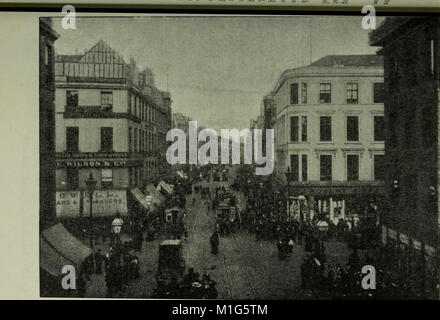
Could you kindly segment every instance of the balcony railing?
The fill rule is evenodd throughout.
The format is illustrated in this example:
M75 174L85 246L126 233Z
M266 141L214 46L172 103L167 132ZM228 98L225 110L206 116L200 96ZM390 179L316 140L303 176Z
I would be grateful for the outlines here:
M112 105L96 105L94 106L66 106L65 108L66 112L79 113L93 113L108 112L112 112Z
M108 152L104 151L92 152L81 152L80 150L76 151L66 151L64 152L56 152L56 159L73 159L96 158L105 158L109 159L116 158L141 158L153 156L158 156L160 152L156 151L144 152Z
M84 106L65 106L65 110L64 115L65 118L122 118L129 119L136 122L140 123L141 119L134 115L127 112L113 112L113 106L108 104L106 105Z

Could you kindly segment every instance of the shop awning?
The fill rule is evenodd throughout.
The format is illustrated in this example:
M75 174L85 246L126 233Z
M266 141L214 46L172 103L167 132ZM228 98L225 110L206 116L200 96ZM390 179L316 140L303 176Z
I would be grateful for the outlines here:
M148 193L152 198L153 203L160 205L165 199L165 197L158 191L154 185L150 184L146 186L146 193Z
M159 182L158 189L163 190L165 190L168 194L172 195L174 187L173 185L169 184L168 184L164 181L163 180Z
M176 171L176 173L179 177L183 179L187 179L188 178L187 175L182 171L184 170L180 170Z
M150 208L146 200L145 195L141 192L139 188L134 188L136 189L130 189L131 193L134 197L141 205L145 210L150 210Z
M66 265L75 265L74 263L63 256L58 252L41 237L40 238L40 267L53 276L56 277L62 276L61 275L62 268Z
M66 259L72 262L77 266L81 266L82 262L91 254L91 249L85 245L66 230L62 224L59 223L43 231L41 236L45 242L59 254ZM60 258L57 258L55 262L60 260Z

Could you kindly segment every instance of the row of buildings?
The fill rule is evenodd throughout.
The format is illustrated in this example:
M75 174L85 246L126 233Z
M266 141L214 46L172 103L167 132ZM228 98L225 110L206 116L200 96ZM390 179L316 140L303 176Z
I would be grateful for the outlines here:
M370 45L382 47L376 55L340 55L323 57L307 66L283 71L272 91L262 98L259 118L250 122L251 128L275 129L275 167L273 176L281 185L288 186L289 194L295 196L304 195L311 206L329 215L331 219L344 218L347 213L359 213L357 203L363 199L377 204L380 216L381 242L387 256L389 268L397 278L417 296L439 299L439 250L440 224L438 188L440 151L438 146L439 114L440 18L419 18L397 17L387 19L379 28L370 34Z
M272 91L263 98L259 117L250 124L263 129L275 129L275 159L274 178L285 185L289 182L292 195L303 195L307 197L312 209L317 206L335 220L345 217L346 211L354 210L349 202L353 195L379 195L383 192L384 169L384 92L382 57L373 55L346 55L342 56L327 56L307 66L284 71Z
M166 140L167 132L177 123L173 120L170 93L158 89L155 85L152 69L140 69L132 58L128 64L118 53L102 40L81 54L67 55L56 55L55 43L59 35L53 30L51 18L41 18L39 39L40 75L39 81L40 113L40 291L42 296L64 296L69 294L60 288L62 266L68 264L81 268L86 258L92 253L95 234L103 230L109 230L110 223L116 214L135 216L140 213L150 221L155 218L163 199L155 185L164 188L163 180L172 176L171 166L167 163L165 155L169 144ZM84 240L88 237L90 241L90 248L76 238ZM90 190L93 190L93 210L90 202ZM88 189L91 176L96 184Z
M167 174L169 169L164 156L167 148L166 135L172 126L171 98L170 94L155 88L153 72L147 68L140 71L133 58L128 65L119 54L102 40L81 55L55 55L55 82L56 166L56 190L74 190L85 188L85 182L91 171L98 182L97 188L108 189L123 187L137 187Z
M148 184L154 184L173 173L165 157L169 143L166 139L167 132L171 129L173 123L170 93L158 89L155 85L153 71L147 68L140 69L132 58L128 64L118 53L102 40L81 54L67 55L56 55L54 44L58 36L53 30L51 20L43 17L40 21L40 193L40 226L41 230L54 224L61 215L68 211L72 214L78 214L78 206L83 206L74 200L78 192L87 192L86 180L92 175L96 182L95 190L110 197L120 194L125 205L125 190L145 189ZM76 206L72 210L72 202Z

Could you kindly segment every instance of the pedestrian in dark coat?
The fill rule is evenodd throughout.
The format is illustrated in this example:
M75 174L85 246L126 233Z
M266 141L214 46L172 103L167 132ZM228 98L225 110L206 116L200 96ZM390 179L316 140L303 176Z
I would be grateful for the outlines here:
M357 249L354 249L352 253L350 254L349 259L349 263L350 269L357 271L359 271L360 267L360 260L359 256L357 252Z
M308 286L308 285L310 278L310 269L311 267L309 262L307 258L305 258L300 267L301 275L301 287L302 289L306 289Z
M217 232L218 231L214 231L210 238L211 249L211 253L215 255L219 254L218 253L219 237L219 236Z
M98 274L102 274L102 269L103 255L101 253L101 249L97 249L99 250L94 254L95 266L95 272Z
M82 297L81 298L85 297L86 291L86 282L82 273L78 279L77 284L77 291L78 297Z
M279 260L284 260L286 257L285 246L284 242L280 239L279 241L278 239L276 246L277 244L278 254Z

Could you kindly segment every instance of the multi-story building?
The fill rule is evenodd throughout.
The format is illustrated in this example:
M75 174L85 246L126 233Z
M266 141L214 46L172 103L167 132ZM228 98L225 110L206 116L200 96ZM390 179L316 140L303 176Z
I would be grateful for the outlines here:
M165 159L165 152L167 147L166 134L171 127L171 98L169 93L161 91L155 87L153 73L148 69L139 71L133 58L128 65L119 54L101 40L89 50L79 55L57 55L55 64L56 88L55 108L56 112L56 190L85 190L85 181L91 172L96 180L98 189L108 189L140 186L166 173L168 169Z
M40 175L40 225L41 231L55 222L56 215L55 204L55 106L54 102L55 98L54 47L54 43L58 36L52 29L52 23L50 18L40 18L39 25L39 104L40 111L39 114L39 119Z
M263 97L260 108L260 114L259 119L260 123L260 127L262 130L262 145L263 155L266 151L266 129L273 129L276 122L276 118L275 113L276 109L274 104L273 95L270 93Z
M188 137L189 127L188 122L193 120L190 117L186 116L181 113L173 113L172 118L173 124L173 128L179 129L185 132L185 133Z
M380 194L384 172L384 152L383 65L381 57L373 55L334 55L324 57L308 66L287 70L283 72L272 92L272 97L276 108L275 141L275 166L274 173L278 181L286 182L286 171L290 172L290 196L305 195L312 212L317 208L321 213L325 213L333 220L344 217L345 213L357 210L355 196L369 197Z
M440 158L438 134L439 122L440 19L436 17L429 18L425 17L395 17L386 19L383 24L370 34L370 45L383 47L378 53L384 60L385 86L385 128L386 190L389 206L382 214L382 241L386 248L389 268L397 274L403 284L412 289L413 293L420 296L438 299L439 295L439 241L440 219L438 201L439 162Z

